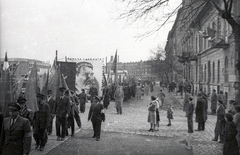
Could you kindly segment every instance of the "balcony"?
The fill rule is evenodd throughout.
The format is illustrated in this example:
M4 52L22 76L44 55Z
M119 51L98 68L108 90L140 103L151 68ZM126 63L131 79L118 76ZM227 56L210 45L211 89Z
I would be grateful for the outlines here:
M190 54L194 52L192 52L183 52L181 56L178 56L178 61L181 63L190 63L190 61L197 61L198 57L197 59L197 55L194 55Z

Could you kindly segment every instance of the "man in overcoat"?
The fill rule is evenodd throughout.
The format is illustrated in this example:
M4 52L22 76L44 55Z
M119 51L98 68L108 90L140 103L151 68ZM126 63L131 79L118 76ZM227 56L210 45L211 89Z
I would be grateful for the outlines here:
M191 97L189 97L189 103L188 108L186 112L187 117L188 129L188 133L193 133L193 117L194 109L193 98Z
M114 94L115 104L116 109L117 113L118 114L122 114L122 107L124 96L124 92L122 90L121 86L118 86Z
M204 131L205 129L206 113L205 115L206 111L206 105L205 105L206 103L204 99L202 98L202 94L200 93L199 92L196 106L195 114L196 112L196 121L198 124L198 129L195 131Z
M57 98L54 110L54 114L56 114L56 131L57 139L58 141L62 140L63 141L65 140L67 124L67 118L69 117L71 108L70 99L64 95L66 88L62 87L59 88L60 93L60 97Z
M47 102L50 108L50 112L51 116L50 114L51 118L50 116L50 122L49 126L47 130L48 131L48 135L51 135L52 134L52 130L53 120L55 116L54 112L55 100L52 95L52 90L48 90Z
M91 120L93 128L94 134L92 137L92 138L96 138L96 141L99 141L100 140L101 126L102 121L104 121L104 118L102 116L102 112L104 115L104 108L103 104L99 103L101 102L101 98L97 96L96 95L93 99L93 103L92 103L90 108L89 111L88 117L88 121Z
M212 114L216 114L217 104L217 96L216 91L217 90L213 89L211 97L211 110Z
M5 118L3 122L3 125L1 130L0 143L0 154L3 155L28 155L31 149L31 128L29 120L18 115L21 108L16 102L13 102L9 104L9 111L10 117Z
M218 141L218 137L220 136L220 140L219 143L223 143L224 141L223 137L224 135L225 124L226 122L224 117L225 115L225 106L223 104L222 100L218 100L218 105L219 103L217 110L217 119L214 132L215 134L214 139L213 137L212 141Z
M48 104L43 101L44 95L42 94L37 94L37 98L38 106L39 110L35 112L34 111L34 116L33 120L34 124L33 123L34 129L34 131L33 136L36 142L36 148L37 150L40 145L40 151L43 151L46 143L47 143L48 138L47 134L47 130L49 126L51 117L50 110L50 108Z

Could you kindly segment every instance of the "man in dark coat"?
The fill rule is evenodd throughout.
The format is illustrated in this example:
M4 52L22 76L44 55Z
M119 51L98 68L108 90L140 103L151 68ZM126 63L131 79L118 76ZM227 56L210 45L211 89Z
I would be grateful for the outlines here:
M189 104L186 112L188 125L188 133L193 133L193 115L194 109L193 100L192 102L193 98L191 97L189 97Z
M217 109L217 119L214 132L215 134L214 139L213 137L212 141L218 141L218 137L220 136L220 140L219 143L223 143L224 141L224 134L225 124L226 122L224 117L225 115L225 106L223 104L222 100L218 100L219 105Z
M204 99L202 98L202 94L200 93L199 92L196 106L195 114L196 112L196 121L198 124L198 129L195 131L204 131L205 127L206 116L205 112L206 114L206 105L205 105L206 103Z
M47 102L50 108L50 115L51 113L49 128L48 126L47 132L48 130L48 135L51 135L52 133L52 128L53 120L55 116L54 112L55 100L52 96L52 91L50 90L48 90Z
M216 114L217 104L217 96L216 91L214 88L211 96L211 108L212 114Z
M96 96L98 96L98 92L97 87L96 89L94 82L92 85L91 83L91 87L89 91L89 92L91 103L93 102L93 98Z
M33 113L31 109L27 109L26 103L26 99L22 97L19 97L17 101L17 102L21 108L19 115L23 117L28 119L30 121L30 125L33 125Z
M49 126L51 117L50 110L50 108L48 104L43 101L44 95L40 94L37 94L37 98L38 106L39 110L34 113L34 117L33 122L34 120L34 132L33 136L36 142L36 150L40 145L40 151L43 151L48 138L47 134L47 130Z
M59 88L60 93L60 97L57 98L54 110L54 114L56 114L56 131L57 139L58 141L62 140L63 141L65 140L67 123L67 118L69 117L71 108L70 99L64 95L66 88L62 87Z
M9 104L9 111L10 117L8 117L4 119L0 138L0 154L3 155L28 155L31 149L31 128L29 120L18 115L21 108L16 102L13 102Z
M96 96L93 99L93 103L91 105L88 116L88 122L91 119L92 124L94 132L94 136L93 134L92 138L96 138L97 142L98 141L100 140L101 126L102 121L104 121L102 115L103 112L104 114L104 108L103 104L100 103L101 100L100 97Z

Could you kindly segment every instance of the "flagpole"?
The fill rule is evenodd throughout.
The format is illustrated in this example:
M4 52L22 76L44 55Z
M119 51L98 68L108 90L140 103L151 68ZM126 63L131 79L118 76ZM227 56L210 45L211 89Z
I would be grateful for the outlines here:
M118 49L116 49L116 54L115 55L116 59L115 57L116 61L116 65L115 76L115 81L116 87L118 84L118 80L117 82L118 78L118 67L117 63L118 65L118 60L117 53Z

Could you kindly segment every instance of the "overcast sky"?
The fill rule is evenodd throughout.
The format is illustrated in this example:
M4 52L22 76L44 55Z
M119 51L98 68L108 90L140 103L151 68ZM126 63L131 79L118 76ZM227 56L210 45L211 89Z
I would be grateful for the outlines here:
M125 62L144 60L148 60L151 54L150 49L157 47L159 44L164 48L166 41L168 32L172 27L171 23L156 34L140 41L133 37L139 33L149 29L146 27L140 27L136 25L126 26L126 20L114 20L117 14L114 0L40 0L1 0L1 53L0 57L3 58L6 50L9 58L25 58L36 59L44 61L52 61L55 56L55 51L58 50L58 56L59 60L64 60L65 56L72 58L108 58L108 62L111 55L115 54L116 49L118 49L118 54L120 57L120 61Z

